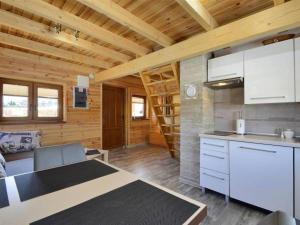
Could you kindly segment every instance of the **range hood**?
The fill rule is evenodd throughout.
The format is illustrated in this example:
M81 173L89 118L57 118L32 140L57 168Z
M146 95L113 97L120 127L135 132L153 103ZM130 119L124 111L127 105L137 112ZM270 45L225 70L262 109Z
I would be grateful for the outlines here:
M243 78L241 77L237 77L239 78L234 78L221 80L206 82L204 82L204 85L212 89L225 89L232 88L243 87L244 85Z

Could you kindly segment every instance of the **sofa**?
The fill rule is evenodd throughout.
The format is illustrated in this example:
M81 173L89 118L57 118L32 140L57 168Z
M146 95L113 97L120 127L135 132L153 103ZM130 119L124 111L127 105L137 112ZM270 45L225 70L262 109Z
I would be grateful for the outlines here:
M69 144L52 146L44 147L35 149L34 154L34 171L38 171L52 168L61 166L75 163L87 160L85 153L84 147L79 143L72 143L74 144Z

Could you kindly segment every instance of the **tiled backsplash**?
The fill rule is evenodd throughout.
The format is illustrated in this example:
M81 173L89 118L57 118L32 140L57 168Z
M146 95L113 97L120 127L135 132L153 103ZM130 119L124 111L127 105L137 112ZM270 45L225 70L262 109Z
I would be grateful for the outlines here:
M215 122L215 130L223 130L230 131L235 130L235 121L238 117L238 111L242 111L245 119L246 119L246 132L255 133L259 133L272 134L276 133L278 128L288 128L293 129L296 133L296 135L300 135L300 103L271 104L244 105L244 92L243 88L237 88L233 89L215 90L215 101L214 106L215 110L214 114Z

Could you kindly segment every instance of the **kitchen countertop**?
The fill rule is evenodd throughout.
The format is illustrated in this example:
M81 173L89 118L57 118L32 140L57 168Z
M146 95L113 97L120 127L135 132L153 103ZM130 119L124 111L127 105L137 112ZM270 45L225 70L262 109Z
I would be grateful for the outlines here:
M283 138L277 136L257 135L248 134L246 135L241 135L233 134L226 136L217 135L213 134L199 134L200 138L211 138L224 140L235 141L246 142L262 144L278 145L280 146L293 147L300 148L300 142L296 142L295 139L281 139Z

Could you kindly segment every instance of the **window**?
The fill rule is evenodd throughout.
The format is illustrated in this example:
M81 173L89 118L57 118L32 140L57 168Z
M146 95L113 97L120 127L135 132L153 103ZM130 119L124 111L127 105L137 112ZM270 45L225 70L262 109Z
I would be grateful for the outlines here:
M132 119L146 119L146 97L144 96L132 96Z
M0 122L10 122L14 123L23 122L33 122L37 121L41 122L46 121L62 121L63 107L62 108L63 101L62 86L56 85L39 83L6 79L0 79L0 85L1 87L0 92L1 96L0 101Z

